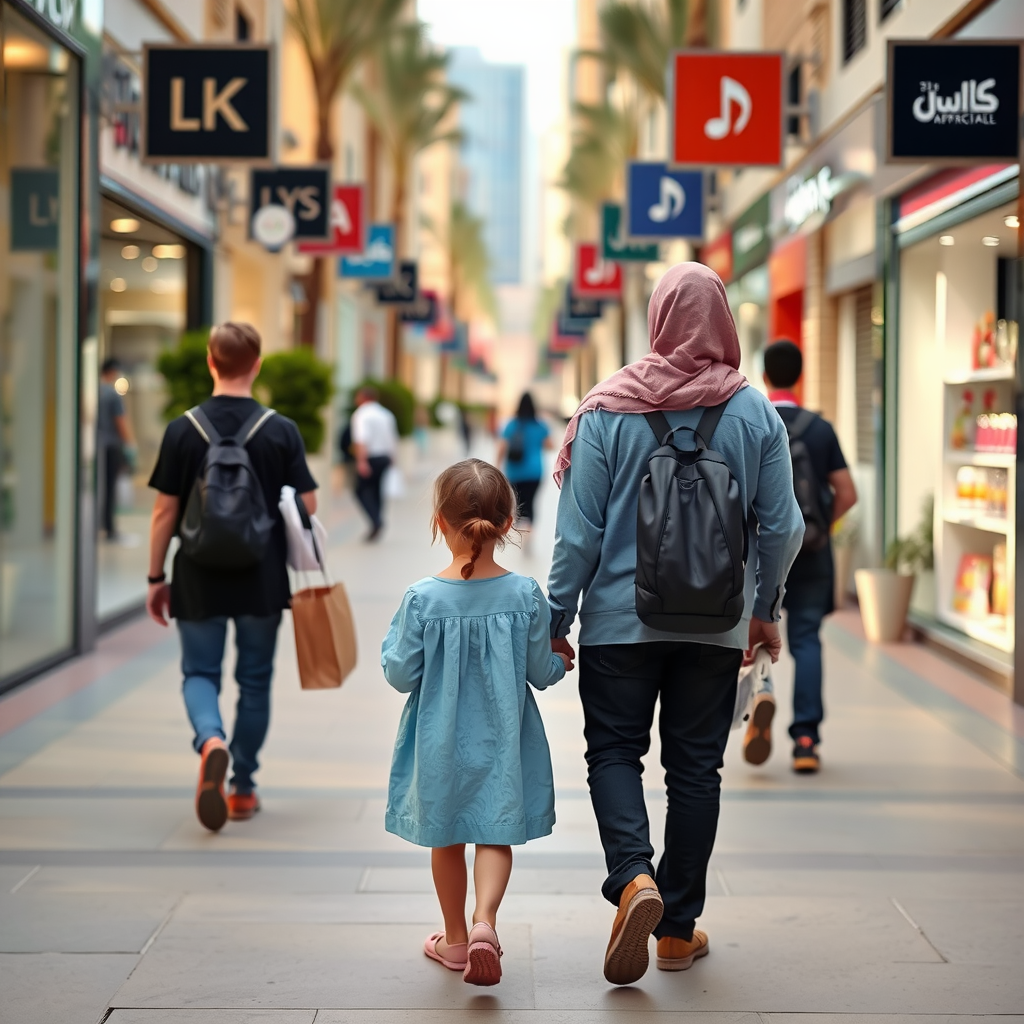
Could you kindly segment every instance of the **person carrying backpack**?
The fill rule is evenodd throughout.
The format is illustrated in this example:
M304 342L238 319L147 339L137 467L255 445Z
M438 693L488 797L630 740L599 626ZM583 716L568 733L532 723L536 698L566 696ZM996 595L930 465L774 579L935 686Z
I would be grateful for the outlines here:
M532 528L535 517L535 500L543 474L543 451L551 446L549 427L542 420L538 419L531 394L527 392L522 395L516 415L506 426L500 436L496 456L498 464L503 468L516 493L517 505L516 527L527 537Z
M289 485L299 493L309 514L316 511L316 484L307 465L303 442L294 421L263 407L251 395L260 367L261 338L252 325L228 322L212 329L206 359L214 384L212 397L168 424L150 484L157 492L152 515L147 610L156 623L167 627L169 618L176 619L182 648L183 697L194 732L194 748L201 758L196 797L197 817L206 828L217 832L228 818L245 821L260 809L253 778L269 723L271 679L280 616L290 601L284 525L278 507L282 486ZM237 652L235 673L239 694L234 731L229 749L218 705L228 619L234 621ZM169 584L165 574L166 555L173 535L181 538ZM233 772L229 794L223 790L230 757Z
M822 694L823 675L820 630L824 617L834 610L834 566L830 535L831 525L857 503L856 488L832 426L820 416L802 408L793 391L802 376L802 354L797 344L781 339L766 347L764 354L764 380L773 403L789 434L795 491L805 525L803 544L787 579L783 608L787 614L787 641L794 663L793 718L789 733L793 741L793 771L810 774L819 771L820 725L824 717ZM770 751L771 713L767 708L759 714L756 705L744 740L744 756L752 763L763 763Z
M723 285L713 270L687 262L669 269L654 289L648 312L651 352L598 385L585 399L568 426L555 471L561 489L549 589L552 649L573 656L567 636L580 608L579 690L584 712L588 782L609 873L601 892L617 909L604 961L604 977L613 984L635 983L649 967L648 937L657 936L657 966L664 971L685 970L708 952L708 937L694 926L704 906L707 865L714 845L720 802L720 769L732 719L743 652L763 643L775 661L782 646L778 625L786 577L804 531L794 494L786 429L768 402L739 372L740 347ZM641 766L660 698L661 754L669 794L664 852L655 870Z

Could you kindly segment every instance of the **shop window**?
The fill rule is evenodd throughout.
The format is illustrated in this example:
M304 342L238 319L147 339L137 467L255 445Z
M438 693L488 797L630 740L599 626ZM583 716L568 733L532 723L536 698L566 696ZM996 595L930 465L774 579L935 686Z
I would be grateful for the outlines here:
M867 45L867 0L843 0L843 54L844 62L848 62Z
M875 382L874 325L872 319L873 288L869 286L857 291L855 298L855 391L856 417L856 450L857 462L862 465L873 465L875 461L876 442L875 421Z
M880 0L879 5L879 22L883 21L896 10L902 6L903 0Z

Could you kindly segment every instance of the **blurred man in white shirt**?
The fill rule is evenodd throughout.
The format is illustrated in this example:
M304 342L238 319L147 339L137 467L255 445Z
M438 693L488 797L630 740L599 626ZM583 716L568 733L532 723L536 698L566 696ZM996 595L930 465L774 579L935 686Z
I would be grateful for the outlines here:
M356 393L356 408L351 419L352 453L355 457L357 473L355 490L356 496L370 520L371 529L366 539L369 543L377 539L383 527L383 510L382 483L385 474L392 464L397 447L398 436L397 423L394 415L380 404L377 389L365 386Z

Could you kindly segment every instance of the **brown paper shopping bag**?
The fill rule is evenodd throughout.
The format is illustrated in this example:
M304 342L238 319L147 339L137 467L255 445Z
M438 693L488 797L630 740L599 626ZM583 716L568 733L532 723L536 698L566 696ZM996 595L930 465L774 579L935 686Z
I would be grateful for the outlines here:
M300 682L303 689L338 688L356 666L356 632L350 604L343 584L335 583L300 590L292 595L292 612Z

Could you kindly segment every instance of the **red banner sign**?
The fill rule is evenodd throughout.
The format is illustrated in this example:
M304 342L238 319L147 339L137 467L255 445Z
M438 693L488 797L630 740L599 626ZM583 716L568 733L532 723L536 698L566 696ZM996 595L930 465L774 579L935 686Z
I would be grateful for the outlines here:
M328 242L302 242L297 244L297 252L304 254L323 256L335 256L359 254L364 251L366 239L365 186L360 185L333 185L329 218L332 240Z
M621 264L603 259L600 246L594 243L578 243L576 249L572 289L577 297L617 299L621 297L622 289L622 273Z
M679 166L781 166L783 157L783 55L778 53L677 51L671 57L672 130L671 162Z

